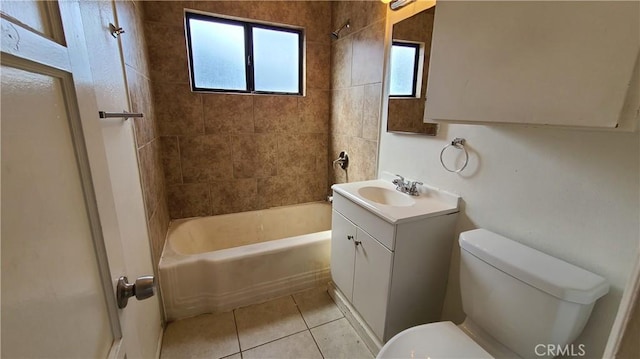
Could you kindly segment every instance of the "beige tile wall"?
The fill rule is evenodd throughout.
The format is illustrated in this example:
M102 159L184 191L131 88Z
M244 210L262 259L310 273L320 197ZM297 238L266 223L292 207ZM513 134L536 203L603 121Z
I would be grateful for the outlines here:
M330 62L331 2L320 1L145 1L145 31L150 59L149 65L158 123L161 153L171 218L212 215L251 210L275 206L322 200L328 194L328 138L331 97L330 86ZM307 73L306 78L306 97L198 93L191 92L189 86L187 56L183 25L183 12L185 8L238 17L304 27L306 34Z
M138 160L145 206L149 236L155 274L158 275L157 268L160 258L169 221L163 170L160 153L160 139L156 124L157 118L153 102L149 68L148 64L149 58L147 51L143 28L143 8L140 2L128 1L116 1L116 9L120 26L125 29L125 33L121 36L126 77L132 111L144 113L144 118L134 118L134 127L135 137L138 153Z
M378 152L378 140L380 117L380 106L382 91L386 5L378 1L337 1L332 3L332 29L336 29L349 19L351 27L342 31L338 40L333 40L331 47L331 89L330 160L336 159L341 150L347 151L350 158L350 166L346 172L337 166L333 168L329 162L329 184L374 179L376 175Z

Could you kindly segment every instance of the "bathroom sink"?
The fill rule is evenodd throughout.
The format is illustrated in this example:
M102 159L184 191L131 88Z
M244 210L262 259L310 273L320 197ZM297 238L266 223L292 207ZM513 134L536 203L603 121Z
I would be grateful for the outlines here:
M373 186L368 186L357 189L359 195L368 200L384 205L404 207L405 206L410 206L415 204L415 200L410 197L409 195L401 193L395 190L381 187Z
M390 223L394 224L457 212L459 207L459 196L425 185L420 186L418 196L413 196L397 191L392 181L395 177L383 175L383 179L337 184L332 185L334 206L345 208L345 205L350 208L346 201L363 208Z

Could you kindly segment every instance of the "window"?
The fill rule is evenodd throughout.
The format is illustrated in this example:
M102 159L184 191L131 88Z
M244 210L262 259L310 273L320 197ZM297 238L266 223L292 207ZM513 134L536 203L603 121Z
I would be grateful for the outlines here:
M390 96L397 97L416 97L416 88L418 81L418 69L420 50L420 44L416 43L393 41L392 43L390 67Z
M186 17L186 27L191 86L193 91L255 93L303 95L303 37L302 30L227 19L187 12Z

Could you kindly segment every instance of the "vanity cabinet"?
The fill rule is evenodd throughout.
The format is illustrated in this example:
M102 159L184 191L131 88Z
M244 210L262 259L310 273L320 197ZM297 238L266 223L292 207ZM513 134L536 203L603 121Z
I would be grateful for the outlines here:
M441 311L445 292L452 246L455 241L454 229L458 211L456 206L436 216L398 221L392 223L361 206L336 191L334 186L332 222L331 273L333 281L343 296L362 318L380 341L385 342L399 332L412 326L440 320Z
M442 120L469 123L513 123L577 127L634 129L640 105L640 73L638 60L640 45L638 30L640 23L640 3L636 1L521 2L445 1L436 5L429 71L425 118L431 120Z
M354 242L356 237L356 226L333 209L332 214L332 225L331 262L331 272L333 281L347 297L351 302L353 299L353 281L355 265L355 259L356 247Z
M393 257L393 253L377 240L358 227L334 209L332 216L332 247L331 268L333 280L347 298L351 302L378 337L382 339L384 332L384 321L388 298Z

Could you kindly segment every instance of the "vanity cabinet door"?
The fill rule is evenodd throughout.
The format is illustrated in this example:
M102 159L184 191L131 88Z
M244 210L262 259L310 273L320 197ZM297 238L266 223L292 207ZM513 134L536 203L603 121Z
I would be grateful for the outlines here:
M342 292L347 297L349 301L352 301L354 271L355 251L356 226L340 214L334 210L332 213L332 231L331 254L331 274L333 281Z
M356 237L358 245L355 248L356 254L353 290L353 298L352 302L355 308L369 325L381 341L383 339L390 283L392 262L392 252L364 231L358 228Z

